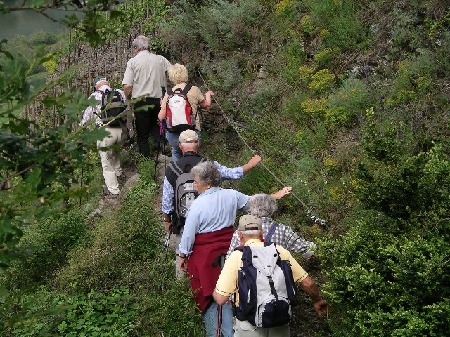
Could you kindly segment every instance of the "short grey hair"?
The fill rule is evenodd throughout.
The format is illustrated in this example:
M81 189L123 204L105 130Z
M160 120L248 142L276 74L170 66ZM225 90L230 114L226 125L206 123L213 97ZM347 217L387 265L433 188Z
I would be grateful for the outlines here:
M134 47L138 49L139 50L148 50L149 43L149 39L141 34L134 39L132 43L132 47Z
M260 218L263 217L271 217L277 210L277 204L275 200L271 196L267 194L255 194L249 198L248 205L250 214Z
M239 231L243 236L248 237L259 237L261 233L261 231L259 230L248 230L244 231Z
M168 71L168 75L170 82L174 84L175 85L180 84L178 83L188 82L188 73L187 68L183 65L176 63L170 67Z
M216 187L220 185L221 179L220 173L212 161L207 161L198 164L191 169L191 173L193 177L197 178L202 185L206 185L210 184L211 186Z

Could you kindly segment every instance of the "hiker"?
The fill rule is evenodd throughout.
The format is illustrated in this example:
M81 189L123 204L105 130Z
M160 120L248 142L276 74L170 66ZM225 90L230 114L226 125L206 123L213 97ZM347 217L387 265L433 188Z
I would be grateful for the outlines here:
M302 254L303 258L308 259L314 255L315 243L306 240L293 231L291 227L286 225L274 222L271 217L277 210L277 203L273 195L263 194L256 194L251 196L248 203L249 209L249 214L262 219L262 225L263 237L265 242L272 242L285 248L290 251L293 251ZM239 237L239 231L235 231L227 254L228 258L235 248L241 245ZM289 194L292 188L290 187L285 187L281 190L286 194Z
M149 41L147 37L140 35L133 40L132 45L136 55L128 61L122 82L125 94L128 99L133 99L134 105L134 112L138 149L140 154L147 158L150 157L150 150L149 141L150 135L153 135L155 149L159 139L159 128L157 116L160 109L160 101L166 86L166 72L169 68L171 64L167 59L160 55L150 53L148 49Z
M183 155L179 161L175 162L172 161L166 169L163 183L162 204L163 219L165 228L168 233L173 233L176 250L179 255L178 246L180 242L185 220L183 216L177 216L175 195L177 178L183 173L187 173L191 172L192 167L205 160L203 157L198 154L199 142L198 134L192 130L186 130L181 133L178 140L180 149ZM239 167L229 168L221 165L214 160L214 166L218 169L221 179L227 180L234 180L241 179L249 170L258 165L261 160L261 156L255 155L245 164ZM178 267L180 257L176 256L176 274L177 278L181 278L185 275Z
M272 244L266 247L263 240L262 222L260 218L250 215L244 215L239 220L238 231L240 239L244 246L240 249L234 251L226 261L221 272L213 293L214 299L218 305L227 305L231 295L235 295L236 317L234 325L235 337L280 336L290 336L290 329L289 325L291 309L291 305L296 303L294 282L299 282L304 291L312 297L314 309L320 317L328 312L328 305L321 297L317 286L312 279L284 247ZM290 263L290 270L284 272L283 268L289 268ZM247 277L250 273L254 277ZM248 287L247 291L241 291Z
M232 189L223 189L219 187L221 179L219 171L213 162L207 161L198 164L192 168L191 173L193 177L195 186L199 195L193 202L187 213L185 224L179 247L179 268L183 271L188 273L195 300L202 314L207 336L216 336L216 331L219 325L218 315L221 316L220 329L224 337L233 337L232 318L232 310L231 305L223 305L219 313L217 305L211 297L220 272L220 258L226 254L233 232L233 226L236 216L236 212L240 209L247 210L246 206L249 196Z
M187 129L196 130L200 136L201 124L199 116L199 108L209 110L211 106L211 97L215 94L211 91L207 91L204 96L197 86L192 86L187 84L188 80L188 72L185 66L177 63L170 67L168 73L169 80L174 86L168 89L162 101L158 117L161 123L166 122L166 138L171 146L172 152L172 160L176 162L181 158L182 154L178 145L178 138L181 132ZM177 93L181 96L176 96Z
M89 98L94 98L97 102L97 106L89 106L84 110L82 120L80 124L82 126L93 120L97 127L104 127L109 134L101 140L97 140L97 147L99 150L104 179L106 187L104 191L106 195L114 198L118 196L120 191L119 188L118 177L122 176L122 169L120 163L120 155L119 146L113 145L121 145L122 137L122 122L119 117L108 121L102 120L102 113L105 108L104 104L105 96L108 92L119 94L122 100L123 108L123 112L126 108L125 104L126 100L124 92L119 89L112 89L109 84L106 78L97 78L94 81L96 91L91 94Z

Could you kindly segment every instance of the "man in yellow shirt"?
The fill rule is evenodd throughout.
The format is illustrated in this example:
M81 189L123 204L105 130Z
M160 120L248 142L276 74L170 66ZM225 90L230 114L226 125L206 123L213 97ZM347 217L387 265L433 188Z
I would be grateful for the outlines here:
M242 251L235 250L226 261L218 280L213 295L214 300L220 305L228 302L231 295L236 294L236 306L239 306L238 287L238 272L242 265ZM305 292L311 296L314 304L314 308L320 317L328 311L328 305L321 297L317 286L312 279L287 250L280 246L275 246L281 259L289 261L291 268L294 281L299 282ZM245 215L240 218L238 228L240 240L245 246L255 246L263 247L264 245L262 234L262 224L261 219L251 215ZM235 337L260 337L264 336L277 337L285 337L290 335L290 331L289 324L268 328L256 327L249 322L236 319L234 325Z

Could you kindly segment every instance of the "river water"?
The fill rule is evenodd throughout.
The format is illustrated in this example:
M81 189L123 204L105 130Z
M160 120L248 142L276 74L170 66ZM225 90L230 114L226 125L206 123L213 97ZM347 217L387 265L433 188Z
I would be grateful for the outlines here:
M38 12L31 10L21 10L7 13L0 13L0 39L10 39L17 35L25 35L27 36L42 31L53 33L59 33L67 29L64 25L53 21ZM46 14L57 20L59 20L74 12L67 12L60 10L53 10L46 10ZM4 0L5 6L15 6L13 5L19 1L14 0Z

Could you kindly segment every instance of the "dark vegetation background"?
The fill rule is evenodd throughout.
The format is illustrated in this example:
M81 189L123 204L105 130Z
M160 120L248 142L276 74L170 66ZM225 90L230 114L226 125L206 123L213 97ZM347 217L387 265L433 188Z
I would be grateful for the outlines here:
M151 37L152 49L188 67L192 83L216 92L214 108L205 119L203 154L233 167L250 158L252 149L263 156L263 163L239 182L227 185L249 194L278 190L282 183L293 186L294 196L281 200L278 218L318 244L318 261L301 262L319 284L332 309L327 320L316 319L309 299L301 293L302 303L295 311L292 336L439 336L447 336L450 318L449 215L450 194L449 130L450 66L450 1L263 0L174 2L170 5L160 1L129 1L105 12L106 1L89 2L84 21L68 20L74 27L69 36L42 35L1 43L0 150L1 196L0 260L3 271L0 276L0 335L10 336L202 336L202 326L186 283L174 280L173 254L163 248L163 234L159 211L159 184L154 182L154 163L140 159L132 150L124 153L124 161L141 175L117 206L95 218L89 216L99 203L102 180L94 140L102 137L101 132L77 128L93 76L109 72L113 83L119 84L129 52L124 47L138 31ZM313 222L311 214L327 221L326 227Z

